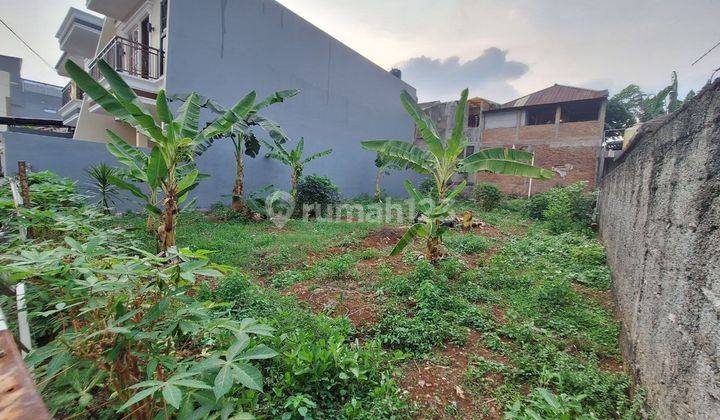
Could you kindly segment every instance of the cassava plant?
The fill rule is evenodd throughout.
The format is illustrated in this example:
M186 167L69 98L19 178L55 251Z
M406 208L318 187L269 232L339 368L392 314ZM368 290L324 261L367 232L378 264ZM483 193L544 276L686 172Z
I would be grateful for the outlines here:
M292 172L290 182L291 196L296 199L297 193L297 186L298 182L302 176L305 165L315 159L332 154L332 149L328 149L311 155L303 159L304 143L304 138L301 138L295 148L289 150L284 147L284 139L274 139L274 144L262 141L270 150L266 157L276 160L290 167Z
M414 98L404 90L401 95L401 104L414 121L426 144L427 150L408 142L397 140L374 140L362 142L362 146L421 174L428 175L435 183L437 194L434 200L440 206L444 206L449 195L447 191L456 175L474 173L484 171L500 174L542 179L551 179L554 175L552 171L532 166L532 153L508 148L487 148L464 158L462 154L469 142L464 133L465 123L465 110L469 91L465 88L462 92L455 114L452 135L447 139L441 139L433 122L418 105ZM429 233L427 244L429 256L435 258L437 253L431 252L437 243L441 243L442 233L436 229L440 233L436 235ZM453 197L462 192L466 184L464 181L453 190ZM432 223L439 225L440 221L437 212L432 212L438 219Z
M65 64L67 72L83 91L115 118L132 126L152 141L152 149L145 167L135 168L143 173L150 191L159 190L163 193L162 208L152 202L152 197L133 184L114 177L113 181L117 186L130 192L144 202L147 210L162 216L162 224L158 230L160 249L164 251L176 244L176 217L182 203L187 199L188 193L198 185L198 170L194 167L193 158L197 149L208 139L226 134L252 107L256 96L254 91L245 96L234 106L209 124L202 131L198 129L200 114L199 97L193 93L179 109L177 117L173 118L164 90L159 90L156 101L156 110L160 126L142 104L134 92L117 73L102 59L97 64L98 68L110 87L108 91L79 66L69 60ZM108 129L108 136L117 143L123 139Z
M202 153L216 140L220 138L229 138L233 145L234 155L236 164L231 203L233 210L247 214L252 210L244 198L244 156L256 157L260 149L260 143L252 129L257 126L263 129L274 139L284 142L287 137L278 124L260 114L263 109L271 105L281 102L298 94L299 90L288 90L278 91L269 96L262 101L256 103L243 114L238 114L239 120L233 125L231 130L206 140L203 144L198 147L198 153ZM208 109L217 114L224 114L228 110L217 102L209 98L199 97L200 107ZM170 100L186 101L189 96L188 94L171 95Z

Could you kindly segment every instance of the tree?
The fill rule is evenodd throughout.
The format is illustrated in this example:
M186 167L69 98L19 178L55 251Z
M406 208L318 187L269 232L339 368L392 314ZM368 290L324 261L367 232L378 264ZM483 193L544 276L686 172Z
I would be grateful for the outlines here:
M678 81L677 74L674 70L671 75L671 83L655 95L642 92L638 85L633 84L629 85L620 92L612 97L608 104L608 112L606 116L606 120L612 116L611 123L617 121L626 122L624 112L622 108L629 112L640 122L646 122L659 116L673 112L682 106L683 101L678 100Z
M605 123L605 131L611 130L612 131L621 132L625 129L637 123L636 118L621 101L616 99L613 97L608 102L606 110Z
M437 245L442 242L442 229L440 219L452 198L460 194L466 185L464 180L448 194L449 183L457 173L469 174L484 171L501 174L543 179L551 179L555 174L551 171L530 165L532 154L521 150L502 148L494 148L484 149L464 158L462 156L468 141L464 133L465 120L464 116L469 90L464 89L456 109L453 130L449 139L441 139L433 122L418 105L414 98L404 90L401 95L401 102L407 112L413 119L427 146L427 151L409 142L397 140L374 140L361 142L363 147L414 170L419 173L428 175L434 180L437 190L436 196L431 198L432 205L420 206L421 213L433 221L423 228L415 225L408 230L393 251L398 252L418 234L426 234L427 256L432 261L437 262ZM406 187L411 196L416 199L421 196L409 189L406 182Z
M328 149L311 155L306 158L302 156L304 149L304 138L301 137L298 143L294 149L288 150L283 145L284 142L274 138L274 145L264 141L263 142L270 150L266 157L276 160L290 167L291 171L290 188L292 197L296 199L297 193L297 184L304 170L304 165L315 159L332 154L332 149Z
M376 158L374 162L377 169L376 175L376 179L374 197L375 201L380 201L382 193L381 184L382 174L389 175L391 170L400 170L404 168L394 160L380 154L377 154Z
M257 126L263 128L272 138L282 142L286 141L287 137L278 124L258 113L270 105L281 102L298 94L299 90L289 90L277 91L262 101L253 105L245 115L239 115L240 119L229 132L206 140L204 144L198 146L198 153L202 153L216 140L220 138L228 138L232 141L236 166L235 175L231 197L231 205L234 210L247 214L249 210L244 198L244 154L254 159L260 151L260 144L252 129ZM200 106L221 115L227 112L226 108L210 98L199 97ZM188 93L187 94L174 95L169 99L187 101Z
M136 172L144 172L142 176L151 191L159 189L163 192L162 208L152 201L152 197L133 184L116 177L111 178L116 186L126 190L142 200L147 210L162 216L162 225L158 230L161 250L166 251L176 245L176 217L182 203L187 199L188 193L198 185L198 171L194 166L193 158L197 148L208 139L227 133L240 120L239 115L246 115L254 103L256 95L254 91L249 93L232 108L212 122L202 131L198 130L200 111L198 96L192 93L179 109L177 117L173 118L164 90L158 92L156 100L156 110L160 126L142 104L134 92L121 77L102 59L97 64L98 68L110 87L109 92L74 62L68 60L65 65L67 72L82 90L105 110L119 120L129 124L152 141L152 150L149 156L135 149L147 157L147 166L136 166L139 156L134 152L120 162L132 167ZM110 130L106 131L115 146L124 140ZM113 151L110 144L107 149Z

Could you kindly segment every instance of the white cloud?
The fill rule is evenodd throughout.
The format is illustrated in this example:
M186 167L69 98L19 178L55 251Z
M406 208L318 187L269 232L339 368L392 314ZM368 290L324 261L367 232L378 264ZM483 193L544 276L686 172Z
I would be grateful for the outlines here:
M414 57L397 65L403 72L403 78L417 89L419 100L423 101L456 99L462 89L469 88L471 97L480 96L497 101L506 101L518 96L518 92L510 85L509 81L516 80L528 72L529 68L527 64L507 59L507 50L502 50L496 47L486 48L482 54L470 60L462 62L459 57L455 56L444 59L436 59L424 56Z

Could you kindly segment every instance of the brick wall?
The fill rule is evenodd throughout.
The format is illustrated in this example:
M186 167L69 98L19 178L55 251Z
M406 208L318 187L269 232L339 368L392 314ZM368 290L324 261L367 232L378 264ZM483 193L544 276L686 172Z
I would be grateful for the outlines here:
M535 153L535 165L554 171L556 175L552 181L532 181L532 194L540 193L558 184L567 185L580 181L587 181L590 189L595 186L597 170L598 154L602 140L603 128L603 121L578 122L507 128L495 128L483 130L482 145L488 147L514 147ZM506 194L527 196L531 183L529 179L485 173L475 175L475 182L487 182L495 184Z

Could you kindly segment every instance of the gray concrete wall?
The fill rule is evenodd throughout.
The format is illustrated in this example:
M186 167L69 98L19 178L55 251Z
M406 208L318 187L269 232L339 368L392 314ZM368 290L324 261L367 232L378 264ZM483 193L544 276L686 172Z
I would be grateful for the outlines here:
M647 392L649 404L660 419L720 419L720 222L720 81L716 81L682 109L639 135L602 182L599 200L599 220L602 239L606 246L613 277L613 286L623 330L624 352L633 367L633 373Z
M80 142L76 140L42 135L13 132L1 132L0 137L4 149L3 170L6 175L14 176L17 172L17 161L24 160L30 164L33 171L37 172L47 170L77 181L77 189L79 193L93 197L85 169L91 166L102 162L114 166L120 166L115 158L106 150L106 144L93 142ZM125 197L116 204L120 210L139 208L129 201L130 197Z
M399 97L403 89L415 94L413 88L272 0L229 1L225 0L173 0L170 4L166 88L169 93L184 93L195 91L229 106L254 89L261 98L277 90L296 88L302 92L287 102L273 106L265 114L280 123L294 141L304 136L307 154L332 147L333 155L311 162L304 173L329 176L347 197L372 192L375 178L374 154L360 148L360 141L370 139L395 139L413 141L414 125L401 106ZM282 189L288 187L290 174L287 168L276 162L265 159L263 154L254 159L247 158L247 190L252 191L270 183ZM212 174L226 195L232 188L232 144L221 141L207 154L207 159L217 159L215 166L228 165L227 170ZM384 187L393 195L405 195L401 180L415 175L408 173L384 178ZM201 191L201 196L210 199L209 194Z

